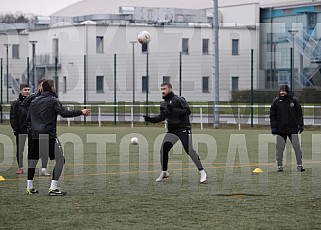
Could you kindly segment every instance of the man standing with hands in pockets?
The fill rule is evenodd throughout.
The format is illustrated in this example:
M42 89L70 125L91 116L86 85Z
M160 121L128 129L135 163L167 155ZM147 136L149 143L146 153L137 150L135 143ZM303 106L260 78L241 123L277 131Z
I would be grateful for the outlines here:
M18 166L17 174L23 174L23 157L24 147L26 142L27 136L27 114L22 108L21 110L21 105L25 99L29 96L30 89L28 85L26 84L20 84L20 92L19 96L12 104L10 108L10 122L16 138L16 154Z
M292 144L295 153L297 165L297 170L300 172L306 171L305 170L302 164L302 151L301 151L298 133L302 133L304 130L304 124L302 108L297 98L293 94L290 90L288 85L281 85L280 88L279 96L274 99L270 109L270 117L271 131L273 135L277 135L276 149L277 167L278 172L283 172L283 154L287 138L289 138Z

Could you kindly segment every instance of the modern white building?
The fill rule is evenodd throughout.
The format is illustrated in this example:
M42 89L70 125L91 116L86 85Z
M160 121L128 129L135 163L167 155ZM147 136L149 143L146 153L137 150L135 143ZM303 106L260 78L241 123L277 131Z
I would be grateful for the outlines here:
M144 4L147 5L152 3L136 2L131 5L128 1L118 2L114 1L108 2L111 6L102 6L103 2L82 1L54 14L51 19L53 23L50 28L30 30L30 39L37 40L37 56L51 53L48 65L37 66L39 73L39 68L44 68L43 73L48 77L53 77L57 74L57 80L59 84L59 97L65 101L113 102L115 98L121 101L138 101L142 102L146 100L156 101L160 100L159 85L164 81L169 81L173 84L175 92L184 96L193 101L213 101L214 97L212 67L213 69L213 58L212 1L202 1L208 4L198 5L200 9L168 8L180 6L170 1L170 5L153 5L149 7L140 7ZM254 88L256 88L258 48L256 25L259 21L259 5L254 3L220 8L220 100L229 101L231 90L249 89L251 63L251 49L254 49ZM135 42L138 33L143 30L150 31L152 39L147 48ZM54 57L57 53L58 60L58 68L53 69ZM179 4L185 7L195 7L195 3L188 0L188 4ZM241 15L232 12L246 11L251 13ZM103 8L108 9L107 13L101 12ZM149 85L147 94L147 74Z
M321 17L321 1L301 1L300 3L290 4L280 4L272 6L261 7L261 27L260 29L261 43L260 67L265 77L264 85L260 87L274 88L281 83L291 85L294 90L305 88L312 88L319 89L321 86L321 45L320 41L321 35L320 29Z
M6 103L7 102L14 100L19 92L19 82L26 82L27 78L22 77L26 71L27 61L27 57L29 52L28 47L29 35L25 33L20 32L11 26L7 25L11 28L9 32L7 31L0 32L0 76L2 84L1 85L1 101ZM13 82L12 79L16 79Z
M38 41L35 45L35 77L34 82L43 77L55 79L59 92L59 98L64 101L81 102L96 102L131 101L143 102L147 99L151 101L156 101L160 99L159 85L164 81L169 81L173 84L175 92L184 96L190 101L198 101L209 102L214 100L213 73L213 30L212 26L213 8L213 0L190 1L146 0L113 0L109 1L93 0L83 0L57 12L49 17L37 18L35 27L28 30L28 41ZM231 101L231 91L256 89L264 90L268 84L266 64L262 65L262 55L266 56L265 51L261 43L267 40L262 36L261 25L262 18L269 8L279 5L276 1L262 1L258 2L247 0L238 1L228 0L219 2L219 101ZM10 62L9 76L22 82L28 74L27 63L20 71L16 70L17 66ZM27 57L33 57L32 45L25 41L21 46L20 57L22 63L26 63ZM147 46L137 43L137 34L142 30L150 31L152 38L151 42ZM302 1L281 1L283 6L303 4ZM33 64L30 58L29 63L29 81L33 76ZM0 45L0 57L5 59L4 46ZM311 1L305 1L308 6ZM14 43L9 39L7 43ZM18 37L25 36L19 33Z

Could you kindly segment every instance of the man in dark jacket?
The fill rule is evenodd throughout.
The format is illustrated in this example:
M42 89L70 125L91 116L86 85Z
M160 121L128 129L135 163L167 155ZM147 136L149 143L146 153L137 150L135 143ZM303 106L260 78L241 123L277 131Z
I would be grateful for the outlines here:
M35 168L39 159L39 156L45 154L52 160L57 161L53 170L51 185L49 191L49 196L61 196L66 194L66 192L62 192L57 188L58 182L62 172L65 160L62 148L57 137L56 127L58 114L64 117L74 117L82 115L86 116L90 114L90 109L76 110L66 110L57 98L55 93L54 82L53 80L45 80L42 84L42 94L30 103L29 115L31 122L32 145L32 150L29 157L27 188L27 194L35 194L39 192L33 187L33 180L35 172Z
M302 164L302 154L298 134L303 132L304 128L303 114L301 106L298 100L289 89L288 85L281 85L279 96L274 99L270 109L270 121L272 134L277 135L277 142L276 147L277 169L278 173L283 171L283 154L287 138L289 138L292 144L295 153L297 164L297 170L301 172L305 170Z
M29 86L26 84L20 84L20 92L19 96L12 104L10 108L10 121L14 134L16 138L16 155L18 166L17 174L23 174L23 153L26 140L27 136L27 113L23 110L21 109L21 105L26 98L29 94L30 90Z
M28 113L29 108L32 101L37 97L41 95L42 88L42 84L45 79L40 79L38 82L38 91L28 96L21 104L22 109L25 110L26 113ZM47 167L48 163L48 157L43 155L41 159L42 161L41 177L42 176L50 176L50 172L49 174ZM31 136L30 121L28 124L28 139L32 140ZM32 142L30 140L28 143L28 155L29 155L31 150L31 146Z
M162 98L165 100L161 102L160 107L160 114L154 117L144 116L145 122L157 123L166 120L167 124L168 131L165 136L163 140L160 152L161 158L161 163L162 171L160 175L156 180L157 182L161 181L169 176L168 169L168 154L169 152L177 141L180 140L186 152L191 158L194 163L197 167L199 171L200 175L200 182L202 183L206 182L207 176L198 155L194 149L192 143L192 137L191 126L189 118L191 111L185 99L176 95L172 91L172 85L169 83L161 83Z

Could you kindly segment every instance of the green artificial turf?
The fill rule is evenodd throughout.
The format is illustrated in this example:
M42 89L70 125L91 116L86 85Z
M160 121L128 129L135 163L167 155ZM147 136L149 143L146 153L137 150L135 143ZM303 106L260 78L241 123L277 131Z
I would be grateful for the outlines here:
M0 152L0 173L6 180L0 182L0 229L181 229L321 229L321 182L320 178L321 166L321 137L317 131L305 131L302 136L303 161L306 171L301 173L296 171L295 157L288 144L285 156L284 172L276 173L275 148L269 130L257 129L236 130L232 129L194 129L194 142L208 176L208 184L199 184L199 175L196 168L178 144L170 154L169 167L170 177L163 182L154 182L160 173L159 154L160 139L166 130L162 127L152 126L131 128L125 127L117 127L71 126L61 125L58 129L60 139L64 146L66 162L63 174L59 183L60 188L69 193L63 197L49 197L48 192L51 178L40 177L37 169L34 184L40 193L36 195L26 195L26 153L25 157L25 175L15 175L17 169L14 150L14 138L10 125L1 125ZM139 137L139 145L130 145L129 141L132 136ZM262 168L263 173L252 173L256 167ZM50 162L49 169L53 168L54 162Z

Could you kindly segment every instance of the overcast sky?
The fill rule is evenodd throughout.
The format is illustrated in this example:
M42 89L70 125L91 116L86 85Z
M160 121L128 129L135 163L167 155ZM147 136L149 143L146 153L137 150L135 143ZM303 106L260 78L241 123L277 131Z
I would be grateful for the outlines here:
M48 16L57 11L80 0L0 0L0 13L2 14L8 12L12 13L16 13L17 11L22 12L26 14L29 13L33 13L37 15Z
M22 12L26 14L29 13L33 13L37 15L48 16L63 8L81 0L0 0L0 13L2 14L8 12L12 13L16 13L17 11ZM282 2L300 2L300 0L218 0L219 5L224 6L224 5L239 4L251 2L259 2L264 5L273 3ZM308 0L303 0L306 1ZM316 0L319 1L321 0Z
M267 5L279 3L299 3L303 1L305 2L310 0L219 0L218 0L219 5L223 6L227 5L240 4L254 2L258 2L262 5ZM321 0L317 0L315 1L319 1ZM313 2L312 1L312 0L309 1Z

